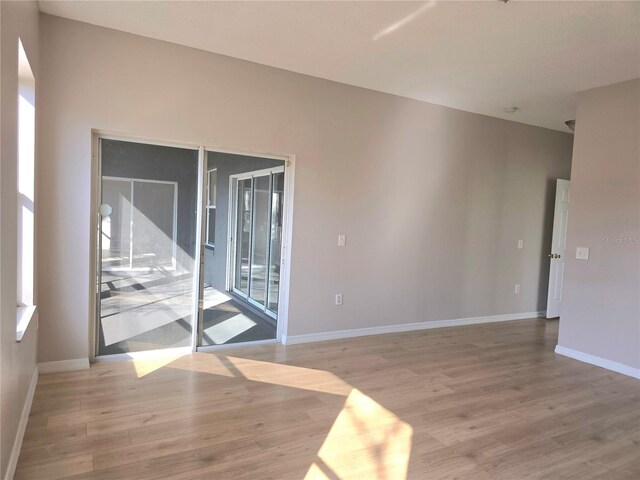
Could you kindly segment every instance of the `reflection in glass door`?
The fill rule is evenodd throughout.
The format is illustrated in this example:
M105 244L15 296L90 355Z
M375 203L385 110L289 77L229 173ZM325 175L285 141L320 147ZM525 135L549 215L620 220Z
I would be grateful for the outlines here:
M234 287L237 292L247 296L248 294L249 267L251 243L251 230L253 206L253 178L248 178L237 181L236 192L237 211L236 218L236 243L235 248L236 254Z
M284 186L284 172L277 172L272 175L271 202L270 246L268 276L267 309L277 315L278 311L279 288L280 282L281 251L283 224Z
M177 201L177 182L102 176L102 204L110 206L112 213L102 218L102 271L116 271L126 268L131 271L142 268L159 267L175 269L176 265ZM154 234L158 229L172 241L159 243Z
M270 175L256 177L254 180L253 219L251 249L250 291L249 298L263 307L265 306L266 296L266 276L268 259L270 246L269 242L270 220Z
M278 306L280 266L282 239L282 220L284 189L284 168L275 168L267 171L252 172L232 179L232 185L235 211L232 217L235 222L235 237L231 236L234 266L234 276L232 280L233 292L245 298L248 302L273 318L277 318Z
M97 354L103 355L191 345L193 316L195 309L194 279L196 250L198 175L198 151L187 149L129 142L100 139L101 175L100 174L101 210L99 245L99 296L98 303Z

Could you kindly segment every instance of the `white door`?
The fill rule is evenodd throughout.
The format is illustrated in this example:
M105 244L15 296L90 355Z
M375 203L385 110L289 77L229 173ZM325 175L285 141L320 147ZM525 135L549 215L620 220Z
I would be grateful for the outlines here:
M556 189L553 230L551 251L548 255L550 259L550 267L546 318L554 318L560 316L560 307L562 299L563 282L565 259L565 252L567 228L570 188L570 182L567 180L558 179Z

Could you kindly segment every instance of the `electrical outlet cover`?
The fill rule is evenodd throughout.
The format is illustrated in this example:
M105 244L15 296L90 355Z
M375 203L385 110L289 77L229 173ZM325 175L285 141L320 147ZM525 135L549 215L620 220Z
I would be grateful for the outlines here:
M589 256L589 248L587 247L577 247L576 250L576 259L584 260L588 260Z

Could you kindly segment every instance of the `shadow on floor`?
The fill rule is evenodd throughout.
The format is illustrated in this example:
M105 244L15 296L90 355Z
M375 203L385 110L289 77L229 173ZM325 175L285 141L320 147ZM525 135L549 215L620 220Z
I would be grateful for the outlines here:
M99 349L99 356L167 348L185 347L191 345L191 332L193 304L192 295L192 277L183 275L178 276L154 273L145 275L103 276ZM204 320L202 344L206 346L272 339L276 337L275 323L249 306L245 302L207 286L204 291Z

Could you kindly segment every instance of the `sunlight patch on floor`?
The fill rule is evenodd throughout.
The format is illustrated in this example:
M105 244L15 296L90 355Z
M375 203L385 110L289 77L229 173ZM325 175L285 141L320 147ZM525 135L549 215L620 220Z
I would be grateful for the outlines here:
M223 344L257 325L255 322L243 314L239 314L232 317L210 327L204 329L204 335L211 339L214 344Z
M104 342L108 346L146 333L184 318L188 318L193 312L187 295L157 301L149 306L134 307L128 310L101 319ZM130 295L133 304L145 302L149 302L149 295L139 293Z
M226 358L241 375L250 380L288 387L347 396L351 390L351 386L332 373L326 371L288 365L259 361L230 356Z
M287 387L339 395L347 397L317 455L317 459L308 469L305 480L320 479L374 479L399 480L406 479L412 445L413 428L379 403L330 372L326 371L218 354L186 354L177 352L173 354L155 358L135 358L134 364L139 378L160 368L165 367L249 380Z
M377 479L400 480L406 478L411 450L413 429L408 423L402 421L394 414L357 389L353 388L318 453L319 460L312 464L307 473L305 480L331 479L338 478L342 480L351 479Z
M133 359L133 364L136 372L137 378L141 378L157 370L170 364L180 358L186 355L184 352L177 352L173 353L169 352L139 352L126 354Z
M286 387L297 388L316 392L347 396L352 389L352 386L335 375L326 371L230 356L201 353L183 357L172 363L168 367L230 377L234 377Z
M203 310L206 310L227 302L231 300L231 297L223 292L217 290L212 287L205 287L203 294Z

